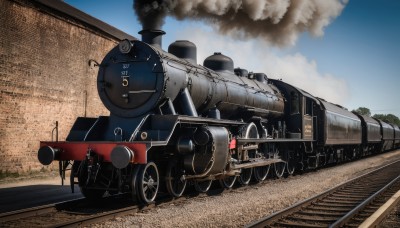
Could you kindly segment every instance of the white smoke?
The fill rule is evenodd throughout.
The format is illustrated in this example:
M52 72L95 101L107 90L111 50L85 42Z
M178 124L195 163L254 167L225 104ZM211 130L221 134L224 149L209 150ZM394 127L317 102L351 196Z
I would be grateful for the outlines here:
M188 19L204 21L216 27L219 32L226 35L230 35L236 38L245 39L257 37L275 45L282 46L294 45L299 35L306 31L315 36L321 36L325 27L340 14L347 3L347 0L135 0L135 9L139 19L145 28L153 27L159 29L163 23L164 18L167 14L173 16L180 20Z
M198 28L186 28L175 34L177 39L186 39L195 43L197 47L197 54L198 64L202 64L204 59L215 52L219 52L232 58L234 62L234 66L246 69L253 72L262 72L267 74L269 78L277 79L281 79L286 82L304 90L315 96L323 98L328 101L339 104L345 104L350 95L349 88L345 81L328 73L323 73L319 72L316 61L310 60L299 53L280 56L272 51L272 48L268 47L264 42L256 40L249 42L239 41L232 39Z

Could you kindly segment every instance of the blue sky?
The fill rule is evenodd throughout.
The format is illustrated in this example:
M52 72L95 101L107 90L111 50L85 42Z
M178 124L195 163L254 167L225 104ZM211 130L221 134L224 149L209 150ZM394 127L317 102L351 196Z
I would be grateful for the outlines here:
M278 48L270 45L257 38L237 41L233 38L217 34L213 28L203 22L187 20L181 21L168 17L163 27L167 34L163 40L163 48L167 49L169 43L179 39L187 39L196 43L198 50L198 62L201 64L205 57L211 54L215 51L219 51L229 56L235 61L235 65L254 71L263 71L272 78L280 78L310 92L315 95L344 106L351 110L361 106L369 108L373 114L378 113L386 114L391 113L400 117L400 44L400 0L350 0L341 14L324 29L324 35L320 37L313 37L306 33L302 33L294 46L283 48ZM139 38L137 32L141 30L141 25L137 20L132 7L132 0L122 0L113 2L102 0L96 1L66 0L65 2L121 30Z

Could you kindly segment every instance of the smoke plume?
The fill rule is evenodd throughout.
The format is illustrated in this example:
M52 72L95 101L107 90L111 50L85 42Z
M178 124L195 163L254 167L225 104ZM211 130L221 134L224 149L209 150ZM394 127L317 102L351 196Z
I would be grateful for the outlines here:
M170 1L158 0L134 0L134 8L136 12L136 14L140 22L142 23L143 29L161 29L161 28L164 23L164 19L169 11L170 5L169 6Z
M259 37L270 43L280 46L294 45L300 33L308 31L312 36L322 36L324 28L341 13L348 0L135 0L134 5L138 17L144 28L151 29L160 29L164 21L165 16L170 15L180 20L187 19L202 20L216 26L217 30L223 34L230 35L242 39Z

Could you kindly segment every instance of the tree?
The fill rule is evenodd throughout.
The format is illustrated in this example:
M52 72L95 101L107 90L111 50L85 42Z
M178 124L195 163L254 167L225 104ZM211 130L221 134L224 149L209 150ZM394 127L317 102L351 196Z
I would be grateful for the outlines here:
M358 109L351 111L356 113L358 114L361 115L371 116L371 114L370 109L369 109L365 107L359 107Z
M375 114L373 117L381 120L388 123L395 124L398 126L400 126L400 119L396 116L392 114Z

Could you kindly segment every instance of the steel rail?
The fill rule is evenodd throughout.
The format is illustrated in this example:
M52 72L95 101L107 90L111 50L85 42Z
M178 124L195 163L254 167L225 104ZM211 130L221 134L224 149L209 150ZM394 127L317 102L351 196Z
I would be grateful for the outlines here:
M358 213L362 210L374 200L378 197L384 192L388 189L396 182L400 180L400 175L397 177L378 191L369 197L352 210L345 215L334 223L329 226L330 228L334 228L342 226L355 216Z
M144 210L138 206L130 206L132 207L128 207L108 212L91 215L81 218L68 221L51 225L51 226L48 227L75 227L92 224L96 222L103 222L117 217L136 213L140 210Z
M182 198L175 199L170 197L160 197L155 203L147 205L132 202L133 206L122 206L121 208L113 209L106 209L106 211L101 210L95 213L89 212L87 213L69 209L71 207L76 207L79 203L87 204L88 208L96 207L95 204L84 198L80 198L75 200L66 201L59 203L46 205L14 211L4 213L0 214L0 227L7 226L7 222L12 223L16 222L18 227L20 225L17 221L23 219L29 219L33 218L35 222L41 223L35 226L48 227L75 227L92 224L98 222L103 222L117 217L135 213L152 208L156 205L161 205L170 202L171 199L177 202L186 199ZM45 216L49 212L49 216L45 218L47 221L41 220L40 215ZM61 218L60 221L52 221L48 218ZM103 199L111 199L112 195L110 198L107 197ZM80 206L76 209L82 209ZM28 220L28 222L32 222L32 220Z
M387 200L385 204L383 205L376 211L358 226L361 228L376 227L387 217L393 212L393 210L400 201L400 190L398 190L391 198Z
M345 187L350 184L354 183L368 176L385 169L390 166L400 162L400 159L385 165L360 176L353 178L336 186L321 193L317 195L299 202L294 205L280 211L274 213L264 218L260 219L245 226L246 227L264 227L272 221L276 221L292 214L299 211L303 208L310 205L318 199L323 198Z
M21 219L34 216L43 214L56 211L58 207L65 207L71 204L82 202L86 199L84 198L77 198L79 199L75 199L61 202L57 203L44 205L40 206L17 210L3 213L0 213L0 224L6 222L14 220Z

